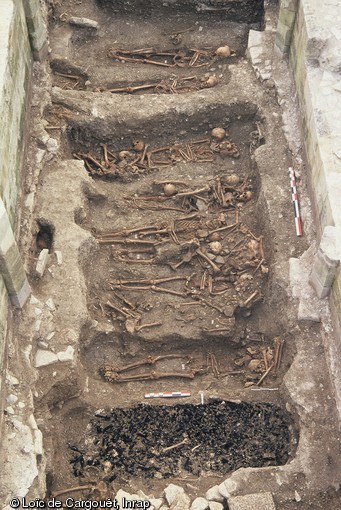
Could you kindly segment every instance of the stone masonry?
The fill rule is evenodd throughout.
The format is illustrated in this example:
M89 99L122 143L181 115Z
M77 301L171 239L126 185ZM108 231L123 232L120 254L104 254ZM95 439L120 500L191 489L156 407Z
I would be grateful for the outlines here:
M30 288L16 242L13 233L5 207L1 199L0 200L0 273L1 273L9 296L13 305L16 307L22 308L26 302L30 294Z
M335 320L334 327L341 332L341 273L337 266L341 257L340 244L330 240L328 229L333 228L337 234L341 231L341 87L340 83L341 65L341 3L337 0L327 0L323 2L316 0L282 0L276 36L277 49L282 53L288 52L295 79L297 93L301 108L306 154L309 167L309 178L312 198L315 208L316 224L319 238L322 242L315 259L310 278L310 282L321 299L328 294L331 286L330 299ZM338 395L337 404L341 414L341 401L340 368L341 348L336 341L326 346L332 378ZM332 257L325 253L327 237L329 240L328 252L333 251Z
M289 51L291 41L297 12L298 0L282 0L280 7L279 19L276 36L276 46L280 52L285 53Z
M30 82L32 63L32 58L41 59L47 54L47 42L46 29L43 19L40 0L1 0L0 11L0 109L1 113L0 134L0 361L1 373L5 373L4 356L6 347L5 342L7 331L8 312L10 303L16 307L22 307L28 298L30 291L16 241L16 230L20 221L20 211L17 207L22 180L21 175L25 143L25 123L27 116L29 104ZM3 413L1 407L0 422L1 427ZM1 392L2 377L0 378L0 396Z
M26 16L26 20L29 33L29 37L33 56L34 59L40 61L46 58L48 52L47 35L46 25L44 21L42 8L40 0L29 0L24 2L24 7Z
M338 1L330 0L323 4L317 1L300 0L298 7L290 50L290 58L294 72L299 99L302 107L304 134L307 155L311 170L310 176L312 192L315 203L317 218L317 223L320 236L326 226L341 227L341 140L340 130L341 126L340 84L341 62L341 31L338 27L341 22L341 6ZM332 294L336 305L338 318L341 318L341 276L337 275L333 285Z

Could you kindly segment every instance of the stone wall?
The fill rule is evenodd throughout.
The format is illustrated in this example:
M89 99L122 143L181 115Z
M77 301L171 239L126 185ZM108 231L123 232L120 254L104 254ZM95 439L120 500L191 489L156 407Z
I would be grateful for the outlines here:
M24 11L21 3L15 3L11 0L1 0L0 33L0 109L1 113L0 134L0 194L6 209L12 225L15 223L15 211L17 202L20 179L20 170L22 159L23 133L26 109L26 92L28 85L31 62L31 53ZM3 279L0 274L0 367L4 366L5 341L7 328L8 300L6 287Z
M0 137L0 193L13 226L15 218L15 211L18 195L22 157L23 137L25 117L27 104L26 100L31 66L31 52L24 10L21 2L15 2L11 0L1 0L0 30L1 37L0 62L0 96L1 114Z
M341 6L333 1L323 6L320 2L308 0L299 0L290 46L290 59L295 77L297 90L302 108L302 117L306 152L310 168L310 181L317 219L318 234L320 238L326 226L336 226L335 233L341 232L341 187L341 88L340 83L341 61L341 31L330 21L338 19L341 23ZM339 271L333 283L332 295L336 305L338 317L341 321L341 275Z
M294 74L298 96L301 108L301 115L307 160L311 193L314 205L318 238L320 244L310 280L320 299L330 292L331 307L334 314L335 339L333 344L326 345L327 357L338 395L338 405L341 416L341 345L339 334L341 322L341 274L340 270L341 252L341 31L341 4L335 0L324 2L317 0L282 0L276 37L276 48L284 54L288 53Z
M20 198L21 180L21 172L23 167L25 140L25 127L29 105L30 78L33 58L38 59L43 58L47 48L46 28L43 22L40 0L1 0L0 11L0 109L1 113L0 132L0 360L1 374L5 373L6 363L4 357L6 336L8 328L8 312L10 304L21 308L28 298L30 291L17 245L15 232L19 230L20 212L18 205ZM2 381L0 376L0 391Z

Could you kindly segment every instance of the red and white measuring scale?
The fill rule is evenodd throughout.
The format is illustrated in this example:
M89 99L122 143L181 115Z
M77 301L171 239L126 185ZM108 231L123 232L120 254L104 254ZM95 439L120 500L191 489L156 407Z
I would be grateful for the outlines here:
M296 231L297 236L302 236L303 234L300 214L299 210L298 195L296 183L296 178L295 171L291 166L289 169L290 182L292 195L292 199L294 208L295 223Z
M188 397L192 394L188 391L175 391L173 392L167 392L151 393L147 393L143 396L146 398L173 398Z

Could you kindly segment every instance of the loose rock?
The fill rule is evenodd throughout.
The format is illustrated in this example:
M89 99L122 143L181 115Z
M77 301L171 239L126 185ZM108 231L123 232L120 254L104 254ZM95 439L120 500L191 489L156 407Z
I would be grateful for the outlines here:
M224 507L222 503L214 501L211 501L209 504L209 509L212 510L223 510Z
M179 494L178 496L170 506L171 510L189 510L190 506L190 499L187 494L183 493L185 494Z
M12 386L16 386L19 385L19 381L16 377L12 376L8 371L6 374L6 383Z
M184 494L184 489L181 487L174 484L171 484L166 487L164 491L167 502L170 506L181 494Z
M205 510L209 507L209 503L205 498L201 497L197 497L192 503L191 506L191 510Z
M208 501L216 501L221 503L224 501L224 497L220 493L218 485L216 485L212 487L207 491L205 496Z
M38 349L35 360L35 367L38 368L45 366L47 366L55 363L58 362L58 358L56 354L51 351Z
M57 353L58 360L62 362L73 361L75 349L71 346L69 345L65 351L61 351Z
M164 502L162 498L150 498L149 500L151 504L154 508L156 510L160 510Z
M52 298L49 298L45 303L47 306L52 312L56 310L56 308Z
M38 257L37 264L36 262L35 275L40 279L43 275L48 261L49 255L49 250L47 249L42 249Z
M11 394L7 397L6 401L7 399L7 401L10 405L14 404L18 401L18 397L16 395L12 394Z

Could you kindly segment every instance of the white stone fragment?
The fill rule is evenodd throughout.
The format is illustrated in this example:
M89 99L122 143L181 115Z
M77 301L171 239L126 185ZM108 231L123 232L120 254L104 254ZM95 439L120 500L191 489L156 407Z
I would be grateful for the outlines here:
M262 80L262 81L269 80L271 77L271 73L267 72L260 72L260 76Z
M224 507L222 503L214 501L211 501L209 504L209 509L212 510L223 510Z
M154 508L156 510L160 510L160 509L163 504L163 499L161 498L150 498L149 500L151 504Z
M44 320L48 323L52 322L54 318L53 314L48 310L45 309L44 314Z
M56 354L51 351L44 350L38 349L35 360L35 367L38 368L45 366L47 366L55 363L58 362L58 358Z
M48 152L55 154L58 150L59 145L57 140L51 137L50 137L47 142L46 144L46 148Z
M116 500L119 508L123 508L122 501L124 497L125 499L130 501L132 499L132 495L121 489L117 492L117 493L115 497Z
M49 250L47 249L43 249L40 253L37 261L35 271L35 275L40 279L43 275L48 261L49 255Z
M62 264L63 260L62 252L57 250L56 249L55 254L57 260L57 264L60 265Z
M209 503L205 498L201 497L197 497L192 503L190 508L192 509L190 510L205 510L209 507Z
M249 54L252 62L255 64L256 59L260 59L259 58L263 51L261 47L251 47L249 50Z
M179 494L172 504L170 505L170 509L173 510L189 510L190 508L190 499L188 495L184 493L183 494Z
M38 429L33 431L34 451L35 455L43 456L43 437L42 432Z
M34 309L34 313L36 317L37 317L42 314L42 310L40 308L36 307Z
M38 341L37 344L38 347L42 349L47 350L49 349L49 344L43 341Z
M49 298L45 303L46 305L52 312L56 310L56 308L52 298Z
M62 362L73 361L75 349L71 346L69 345L65 351L61 351L57 353L58 360Z
M253 30L250 30L249 33L248 44L248 48L261 45L263 42L263 36L262 32Z
M16 395L12 394L11 394L7 397L6 401L7 399L7 401L10 405L14 404L18 401L18 397Z
M38 430L38 426L34 416L32 413L28 418L27 421L27 423L31 429L32 430Z
M45 157L46 151L43 149L38 149L40 148L36 149L36 153L35 160L36 158L36 163L39 164L43 161L44 155Z
M220 493L218 485L216 485L212 487L207 491L205 496L208 501L216 501L221 503L224 501L224 497Z
M20 409L22 409L26 407L26 404L23 402L19 401L18 404L17 404Z
M222 496L227 499L237 490L237 483L231 479L227 479L219 485L219 491Z
M166 487L164 491L165 495L168 505L172 505L173 502L182 494L184 494L184 489L180 486L178 486L174 484L171 484Z
M85 28L89 28L98 29L98 22L95 21L87 18L81 17L72 17L69 19L69 23L73 25Z
M55 331L53 331L47 335L46 339L49 341L55 336Z
M26 195L25 202L25 206L31 210L33 209L35 194L34 192L30 192L30 193Z
M41 325L42 321L40 320L36 320L34 327L35 332L39 332Z
M25 359L30 365L31 361L31 358L30 358L32 350L32 344L28 344L23 350L22 348L22 353Z
M12 375L7 371L6 374L6 383L12 386L17 386L19 385L19 381L16 377Z
M12 406L8 406L6 409L7 414L12 415L14 415L15 414L14 410Z
M33 451L34 448L33 443L32 431L28 425L25 425L18 419L14 417L11 420L11 426L15 435L11 440L9 445L10 449L6 455L6 450L2 450L7 457L6 461L2 463L1 470L1 480L4 484L6 480L11 480L11 491L7 495L14 495L19 498L27 496L28 492L35 480L37 481L38 472L37 463L37 459ZM24 451L21 450L24 445Z
M30 298L30 304L40 306L41 304L41 302L32 294Z
M299 493L295 490L295 501L298 502L302 501L302 499Z

